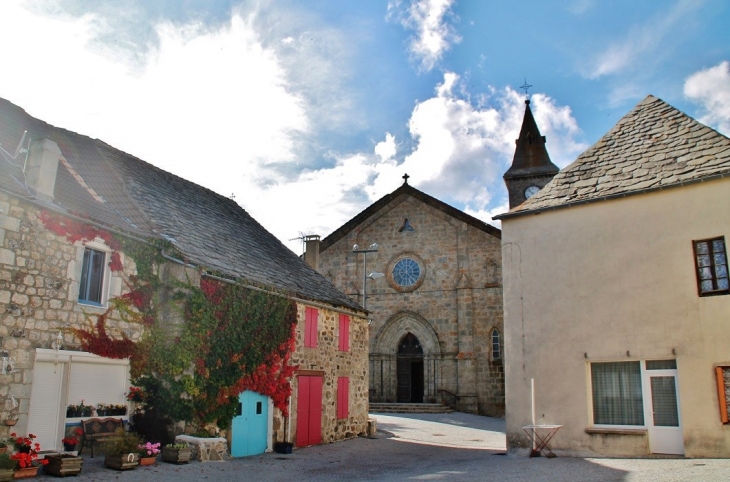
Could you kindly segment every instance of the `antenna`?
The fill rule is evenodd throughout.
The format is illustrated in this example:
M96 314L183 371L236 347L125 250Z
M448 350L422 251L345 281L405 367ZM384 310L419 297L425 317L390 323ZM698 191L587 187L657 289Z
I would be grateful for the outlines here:
M19 153L23 152L24 153L28 152L26 148L21 149L21 147L24 141L27 134L27 130L24 130L23 134L20 141L17 146L14 155L12 156L14 160L15 159Z
M302 253L304 253L305 249L306 237L308 236L303 232L299 231L299 236L298 236L294 238L288 239L288 241L299 240L303 241L302 242Z

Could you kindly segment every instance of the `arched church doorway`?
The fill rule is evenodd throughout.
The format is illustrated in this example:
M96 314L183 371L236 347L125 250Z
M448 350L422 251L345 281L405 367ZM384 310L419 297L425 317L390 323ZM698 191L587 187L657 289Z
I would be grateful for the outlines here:
M424 366L423 349L417 337L411 333L407 333L401 340L398 346L397 359L397 402L402 403L423 403L424 387Z

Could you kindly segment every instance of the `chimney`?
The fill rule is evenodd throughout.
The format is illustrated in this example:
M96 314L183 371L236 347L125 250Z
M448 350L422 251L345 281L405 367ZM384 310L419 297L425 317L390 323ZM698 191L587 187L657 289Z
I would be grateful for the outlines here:
M304 259L307 264L314 269L318 270L319 257L320 241L320 235L307 235L304 237L305 243L305 248Z
M34 191L37 197L44 200L53 200L56 175L61 152L57 144L49 139L39 139L32 142L29 151L26 172L26 181L29 188Z

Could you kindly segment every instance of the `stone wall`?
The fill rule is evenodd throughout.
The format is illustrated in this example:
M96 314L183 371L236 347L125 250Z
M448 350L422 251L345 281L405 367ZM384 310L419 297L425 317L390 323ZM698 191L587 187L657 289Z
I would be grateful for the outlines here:
M322 414L322 442L327 443L353 437L366 432L368 412L368 367L367 363L368 343L368 331L367 320L350 316L349 351L338 351L339 329L339 313L330 309L318 308L317 348L304 347L305 325L304 321L306 306L299 302L298 309L299 323L297 329L296 351L292 358L292 364L298 365L300 372L323 375ZM286 441L294 442L296 438L298 379L296 374L292 383L293 388L291 409L290 430L291 438L285 440L284 423L279 413L274 421L275 441ZM341 419L337 419L337 377L349 377L349 417Z
M404 195L394 200L354 228L349 233L321 252L318 270L341 290L362 304L363 254L352 253L353 245L368 246L377 242L379 251L367 254L367 273L382 272L387 277L367 281L367 308L372 311L370 330L370 390L373 401L395 401L397 380L395 368L397 345L401 338L411 330L424 348L424 368L425 374L424 401L444 401L451 396L445 390L458 397L457 407L464 410L499 416L504 414L504 379L501 360L491 360L491 332L495 328L503 335L501 271L501 243L499 238L449 215L411 196ZM418 260L425 272L422 282L413 290L401 290L392 279L393 263L404 256ZM406 217L414 231L401 230Z
M0 193L0 359L5 358L5 372L0 374L0 421L18 417L18 424L8 431L26 433L34 365L33 351L37 348L52 348L60 331L63 338L63 348L69 350L78 349L78 341L70 332L71 328L89 327L95 320L95 315L105 310L77 303L80 266L79 254L83 257L83 248L80 243L72 244L63 237L48 231L39 220L39 209L16 198ZM141 330L139 326L125 322L113 314L107 321L108 332L113 336L123 332L133 340L140 339ZM109 280L110 297L122 295L124 286L119 275L112 273ZM124 275L135 274L134 261L121 255ZM8 434L5 426L0 424L0 438Z

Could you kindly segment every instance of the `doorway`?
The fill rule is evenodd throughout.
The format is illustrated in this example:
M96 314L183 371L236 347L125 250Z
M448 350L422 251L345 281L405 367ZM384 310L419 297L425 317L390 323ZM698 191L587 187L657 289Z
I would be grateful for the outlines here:
M684 455L684 443L678 399L676 360L647 360L644 375L643 391L644 409L650 444L651 453Z
M239 394L239 403L237 413L232 422L231 449L231 456L238 457L261 454L266 451L268 438L268 411L269 401L268 397L249 390Z
M297 401L296 442L297 447L321 444L322 399L323 376L310 376L300 375L298 378Z
M423 350L417 337L411 333L407 333L401 340L398 346L397 361L397 403L423 403L424 389L424 373Z

